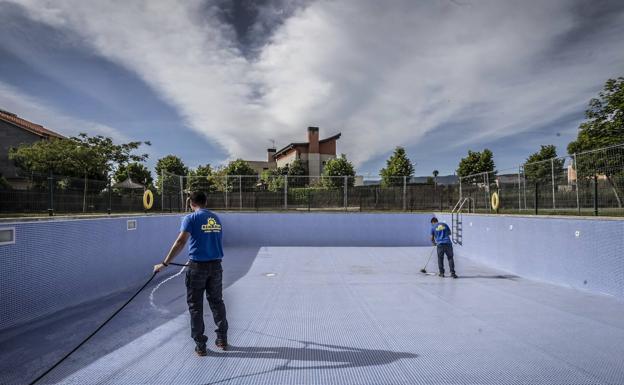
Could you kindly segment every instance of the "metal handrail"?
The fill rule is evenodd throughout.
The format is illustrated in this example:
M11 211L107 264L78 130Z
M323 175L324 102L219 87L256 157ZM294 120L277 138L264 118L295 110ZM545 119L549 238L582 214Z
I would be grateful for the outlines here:
M452 221L452 237L453 243L462 244L461 238L461 234L459 234L460 216L465 204L470 201L471 197L466 197L464 198L460 198L454 207L451 213Z

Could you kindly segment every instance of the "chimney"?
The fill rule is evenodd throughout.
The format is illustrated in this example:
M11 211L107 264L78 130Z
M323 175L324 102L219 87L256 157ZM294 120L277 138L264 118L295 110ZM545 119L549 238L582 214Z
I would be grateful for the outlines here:
M319 128L317 127L308 127L308 135L309 149L309 153L316 154L320 153L319 152Z
M274 157L276 153L276 149L274 148L271 148L267 149L267 159L269 163L275 162L275 161Z

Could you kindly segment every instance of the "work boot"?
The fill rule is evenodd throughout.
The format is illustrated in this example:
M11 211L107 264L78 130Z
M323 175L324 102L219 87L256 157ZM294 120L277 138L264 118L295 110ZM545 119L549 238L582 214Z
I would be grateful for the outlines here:
M226 349L228 345L226 336L218 336L215 341L215 344L217 348L224 350Z
M206 356L207 354L207 350L205 342L200 342L202 343L196 343L195 350L196 354L199 356Z
M459 277L453 272L452 274L451 272L451 277L455 279Z
M438 274L438 276L444 278L444 272L443 274L442 272Z

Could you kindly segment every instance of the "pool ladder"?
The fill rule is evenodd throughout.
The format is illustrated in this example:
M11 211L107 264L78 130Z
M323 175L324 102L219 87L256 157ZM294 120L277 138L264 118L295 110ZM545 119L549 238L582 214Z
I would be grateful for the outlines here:
M464 208L470 209L470 197L460 198L460 199L453 208L451 213L452 217L452 231L451 238L453 243L457 244L462 245L462 240L463 212Z

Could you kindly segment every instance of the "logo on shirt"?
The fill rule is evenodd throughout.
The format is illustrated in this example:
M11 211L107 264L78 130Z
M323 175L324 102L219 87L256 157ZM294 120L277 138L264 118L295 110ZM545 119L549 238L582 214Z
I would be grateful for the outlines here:
M221 232L221 225L217 223L217 221L212 217L207 220L207 223L201 226L202 231L206 233Z
M445 230L445 226L441 224L440 224L436 227L436 231L443 231Z

